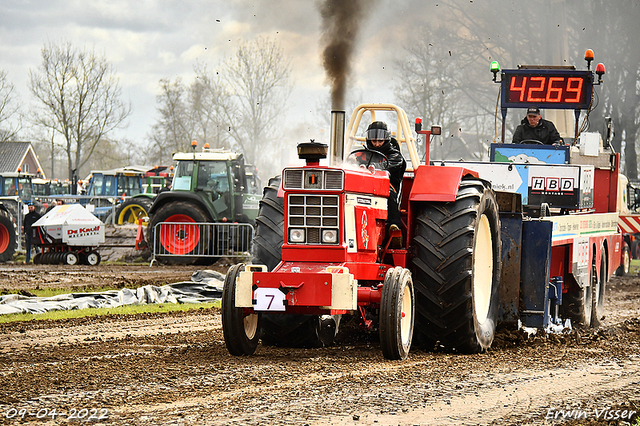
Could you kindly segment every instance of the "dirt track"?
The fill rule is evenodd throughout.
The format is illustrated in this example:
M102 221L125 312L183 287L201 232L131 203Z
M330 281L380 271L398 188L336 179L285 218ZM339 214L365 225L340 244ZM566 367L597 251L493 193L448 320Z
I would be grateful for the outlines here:
M228 355L223 342L219 310L207 309L164 315L111 316L48 322L15 323L0 326L0 423L63 424L73 414L107 418L92 423L147 425L236 424L432 425L437 424L626 424L602 422L603 417L629 416L621 410L640 411L640 278L613 278L609 287L607 313L601 329L564 336L526 338L512 329L501 333L490 352L473 356L413 350L406 362L384 361L375 335L344 334L337 346L323 349L283 349L259 346L255 357L237 359ZM71 267L58 274L45 268L19 267L0 269L0 288L83 285L112 280L132 286L139 284L163 284L188 279L195 268L104 267L98 271ZM570 414L567 419L553 421L545 418ZM23 421L17 421L21 409L25 409Z

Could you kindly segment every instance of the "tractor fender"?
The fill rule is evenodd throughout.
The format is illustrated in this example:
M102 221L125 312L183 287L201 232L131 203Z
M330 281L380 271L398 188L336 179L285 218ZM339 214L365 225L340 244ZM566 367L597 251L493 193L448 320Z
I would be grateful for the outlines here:
M421 202L425 201L438 202L451 202L455 201L462 178L468 176L478 177L478 173L461 167L452 167L430 166L422 165L414 171L414 179L409 196L409 202Z
M201 196L196 193L177 191L166 191L168 192L163 192L157 195L148 213L151 216L163 206L168 203L176 201L184 201L196 205L206 212L209 217L213 222L216 218L216 215L209 205L203 201Z
M154 198L156 194L145 193L142 193L135 195L130 198L147 198L152 199Z

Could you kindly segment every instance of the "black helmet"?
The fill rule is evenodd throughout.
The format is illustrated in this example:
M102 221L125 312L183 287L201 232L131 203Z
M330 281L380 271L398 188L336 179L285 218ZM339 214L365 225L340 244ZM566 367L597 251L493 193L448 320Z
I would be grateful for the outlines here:
M382 140L389 141L391 138L390 133L385 122L379 121L373 121L368 127L366 133L366 138L367 142L374 140Z

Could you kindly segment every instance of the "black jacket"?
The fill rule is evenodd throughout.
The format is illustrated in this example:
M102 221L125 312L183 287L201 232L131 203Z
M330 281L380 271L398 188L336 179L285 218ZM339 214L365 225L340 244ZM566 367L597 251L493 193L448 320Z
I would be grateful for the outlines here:
M41 218L41 215L34 210L33 212L30 212L25 215L23 225L24 225L25 233L30 234L30 231L32 226L37 220Z
M519 143L524 140L530 139L539 141L546 145L550 145L561 141L561 138L554 124L550 121L541 118L538 124L535 128L531 126L525 116L514 133L512 141L514 143Z
M388 170L390 177L390 184L394 187L396 191L400 191L400 185L402 182L403 175L406 169L406 162L400 151L399 144L395 138L391 138L390 140L385 142L382 146L377 148L375 147L367 140L367 147L373 151L377 151L385 155L388 161Z

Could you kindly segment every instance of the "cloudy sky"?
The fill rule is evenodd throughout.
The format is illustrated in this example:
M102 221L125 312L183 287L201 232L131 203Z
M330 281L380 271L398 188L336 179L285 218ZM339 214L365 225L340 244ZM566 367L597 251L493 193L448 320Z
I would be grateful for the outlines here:
M257 36L267 36L279 42L291 59L295 86L290 102L287 106L290 126L316 122L317 107L330 93L320 59L321 20L317 0L134 0L0 0L0 68L6 70L25 107L32 101L28 88L28 73L41 65L41 48L48 43L60 44L68 42L80 49L94 49L105 57L115 68L120 80L124 100L130 100L133 109L128 128L120 135L141 143L156 119L155 104L160 79L181 76L186 83L192 82L194 64L200 62L212 67L234 52L241 40L252 41ZM388 0L366 0L368 16L361 25L358 47L354 55L352 89L371 102L387 102L392 100L392 61L409 29L408 22L417 16L406 1ZM429 13L427 5L419 13Z

